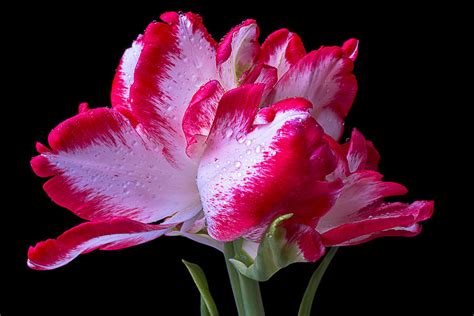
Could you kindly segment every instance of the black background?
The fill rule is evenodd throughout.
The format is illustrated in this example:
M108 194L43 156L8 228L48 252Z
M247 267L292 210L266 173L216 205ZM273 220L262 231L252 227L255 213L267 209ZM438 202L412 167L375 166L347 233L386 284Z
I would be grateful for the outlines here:
M218 40L233 26L247 18L256 18L261 28L261 41L273 30L284 27L300 34L308 51L323 45L340 45L346 38L360 38L360 49L355 71L359 84L359 93L346 124L346 136L352 127L356 127L375 143L382 156L381 169L387 179L405 184L411 192L401 200L435 199L436 205L434 217L425 223L423 234L414 238L392 238L380 239L360 246L340 249L326 275L317 294L313 311L314 315L387 315L438 314L442 309L455 316L462 309L472 315L472 261L466 255L472 253L471 202L462 203L466 196L461 192L471 167L463 161L470 143L462 140L470 126L460 121L469 115L470 98L464 100L459 96L465 90L454 70L467 71L471 53L458 38L463 19L445 6L416 8L387 3L366 8L339 3L310 7L308 3L292 1L279 5L276 1L257 9L254 3L229 1L216 3L206 2L158 1L145 5L133 1L122 5L118 3L109 6L80 3L64 5L24 4L3 13L9 20L3 28L4 77L2 111L3 157L10 161L3 164L4 184L7 188L2 209L2 263L0 315L69 314L76 312L86 315L130 314L135 315L198 315L199 297L190 277L181 262L182 258L200 264L207 274L211 289L222 315L236 315L222 257L217 251L181 238L162 238L143 245L115 252L95 252L82 256L65 267L51 271L32 271L26 267L27 246L59 234L80 222L72 213L52 203L40 187L45 180L35 177L29 167L29 159L35 155L34 144L37 139L45 144L49 130L63 120L74 115L80 102L87 101L93 107L108 106L111 81L122 53L149 22L159 19L160 13L171 10L191 10L202 15L209 32ZM294 315L308 280L317 264L294 264L261 285L268 315Z

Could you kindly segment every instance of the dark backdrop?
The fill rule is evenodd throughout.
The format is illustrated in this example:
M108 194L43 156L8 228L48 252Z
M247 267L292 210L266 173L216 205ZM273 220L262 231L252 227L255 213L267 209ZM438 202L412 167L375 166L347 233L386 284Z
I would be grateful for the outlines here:
M273 4L258 9L251 3L228 1L218 3L153 1L154 5L139 5L133 1L123 5L118 2L108 7L82 3L54 6L21 4L13 11L3 13L14 18L4 30L2 50L8 57L3 62L8 75L8 84L4 86L2 126L7 143L2 150L2 156L10 161L3 164L5 192L2 214L2 263L0 315L40 315L80 313L86 315L106 314L161 315L198 315L198 293L182 263L181 258L200 264L207 274L212 292L223 315L235 315L233 303L222 256L217 251L181 238L162 238L143 245L115 252L95 252L81 257L63 268L45 272L29 270L26 265L26 249L38 241L56 236L81 221L73 214L51 202L41 188L44 180L34 176L29 167L29 160L35 153L34 144L37 140L45 142L50 129L63 120L74 115L80 102L87 101L93 107L108 106L111 82L121 54L147 25L168 10L191 10L202 15L209 32L218 40L233 26L247 18L256 18L261 28L261 41L276 28L286 27L300 34L308 51L324 45L338 45L351 36L361 40L355 71L361 88L346 124L348 134L352 127L358 127L366 137L374 141L382 156L381 169L388 180L404 183L411 191L403 200L436 199L436 209L434 217L425 223L423 234L414 238L385 238L355 247L340 249L325 277L315 300L314 315L408 315L417 314L430 315L444 309L472 309L472 272L466 253L472 252L472 246L460 246L471 239L470 232L458 229L473 207L459 202L463 185L456 177L471 169L460 161L464 148L459 139L464 126L459 119L466 115L465 103L457 100L457 92L449 93L450 82L458 78L446 74L451 68L462 67L469 55L455 39L447 21L452 17L445 7L427 7L419 9L389 4L367 8L339 3L310 8L308 4L291 1L283 5ZM268 315L294 315L308 280L317 264L295 264L277 274L268 282L261 285ZM448 45L460 53L448 58L444 50Z

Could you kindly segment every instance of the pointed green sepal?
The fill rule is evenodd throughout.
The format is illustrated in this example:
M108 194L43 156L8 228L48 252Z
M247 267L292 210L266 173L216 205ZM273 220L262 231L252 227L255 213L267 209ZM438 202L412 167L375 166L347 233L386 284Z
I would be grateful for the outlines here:
M262 241L258 247L257 254L254 260L241 247L237 247L240 249L234 258L229 259L238 271L249 278L259 281L266 281L279 270L293 263L305 261L298 247L295 243L288 243L285 237L285 230L279 225L284 221L290 218L294 214L286 214L275 219L268 229Z

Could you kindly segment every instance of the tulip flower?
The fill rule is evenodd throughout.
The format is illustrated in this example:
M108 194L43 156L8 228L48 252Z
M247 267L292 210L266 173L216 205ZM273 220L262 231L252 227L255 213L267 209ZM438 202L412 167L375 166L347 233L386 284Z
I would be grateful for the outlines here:
M80 105L78 114L57 126L48 137L49 147L37 143L38 155L30 162L37 176L49 178L43 188L52 200L86 221L58 237L39 243L28 251L28 264L32 269L47 270L63 266L81 254L96 250L115 250L140 244L165 235L186 237L226 252L231 275L262 281L289 263L318 260L329 247L355 245L381 236L413 236L420 232L419 222L431 217L434 202L421 200L410 204L384 202L383 198L407 193L405 187L396 183L383 181L378 169L379 153L356 129L348 143L338 144L344 129L344 122L357 92L357 83L352 71L358 52L358 40L350 39L340 47L324 47L307 53L299 36L285 29L274 32L260 46L258 26L254 20L247 20L233 29L217 44L208 33L198 15L169 12L160 16L163 21L150 24L123 55L112 85L111 108L90 109L86 103ZM207 285L199 288L208 309L215 308L206 292ZM195 279L202 274L191 263L185 263ZM240 306L239 312L245 313L245 306Z

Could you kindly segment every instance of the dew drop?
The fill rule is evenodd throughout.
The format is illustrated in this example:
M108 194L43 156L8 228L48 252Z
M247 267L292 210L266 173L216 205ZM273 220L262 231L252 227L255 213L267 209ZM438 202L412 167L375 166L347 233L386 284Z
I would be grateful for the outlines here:
M241 144L245 142L246 138L243 134L242 136L240 136L237 140L239 144Z
M240 168L241 166L242 165L240 161L236 161L234 165L236 168Z
M270 153L271 156L275 156L276 155L276 151L272 150Z
M250 155L252 152L249 148L246 152L247 155Z
M230 138L233 134L233 130L231 129L227 129L225 134L226 138Z
M244 143L248 146L250 146L252 144L252 140L248 140Z
M257 153L260 153L262 148L261 147L259 144L255 149L256 154Z

